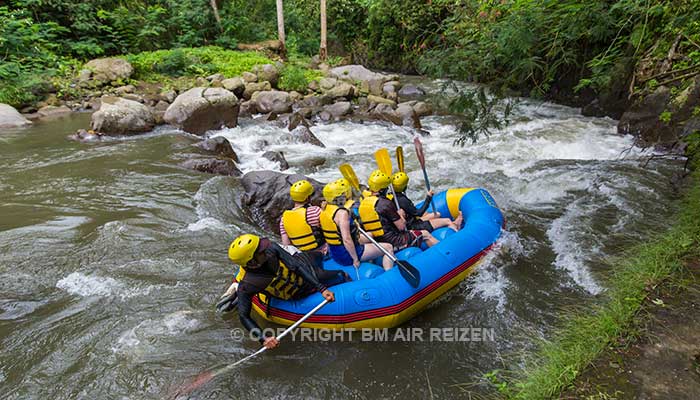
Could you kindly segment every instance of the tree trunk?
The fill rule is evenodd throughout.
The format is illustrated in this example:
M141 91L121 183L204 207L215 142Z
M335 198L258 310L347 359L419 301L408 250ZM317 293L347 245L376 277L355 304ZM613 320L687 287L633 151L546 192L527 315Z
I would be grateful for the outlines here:
M286 52L284 20L283 5L283 0L276 0L277 12L278 37L280 44L280 55L282 59L286 59Z
M215 19L220 30L222 30L222 27L221 20L217 5L216 0L210 0L210 2L214 15Z
M321 31L320 46L319 56L320 60L324 62L327 60L327 34L326 11L326 0L320 0Z

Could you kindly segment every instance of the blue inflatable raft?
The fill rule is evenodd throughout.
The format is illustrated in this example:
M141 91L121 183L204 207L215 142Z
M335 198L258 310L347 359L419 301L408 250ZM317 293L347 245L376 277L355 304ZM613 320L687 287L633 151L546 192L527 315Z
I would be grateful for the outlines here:
M450 215L454 218L462 211L465 222L459 233L445 227L432 232L441 242L425 251L412 246L397 253L397 258L407 260L420 271L421 280L418 288L413 288L404 280L396 266L386 272L378 265L364 261L359 269L361 279L332 286L336 301L328 304L301 325L306 327L339 329L348 328L389 328L401 325L419 313L431 303L468 276L500 237L505 221L502 213L489 193L483 189L473 188L449 189L435 195L433 201L436 208L443 216ZM324 300L319 292L300 300L266 299L264 295L254 298L253 309L266 320L283 325L291 325ZM324 263L325 269L343 269L355 279L357 273L352 266L344 267L330 260Z

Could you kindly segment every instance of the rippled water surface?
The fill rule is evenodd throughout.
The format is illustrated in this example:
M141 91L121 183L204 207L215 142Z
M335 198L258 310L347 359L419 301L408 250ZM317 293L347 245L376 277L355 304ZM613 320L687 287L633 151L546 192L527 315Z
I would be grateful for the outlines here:
M164 127L144 136L86 144L65 140L68 134L88 124L89 115L80 115L20 130L0 132L0 397L11 399L164 398L180 384L206 368L234 361L257 349L257 343L231 341L229 331L240 326L235 315L217 316L212 307L230 279L232 268L226 257L227 244L238 233L257 229L237 204L242 189L237 178L207 176L176 167L193 151L194 137ZM673 210L669 177L681 166L666 161L639 167L640 150L632 147L632 138L616 135L614 120L581 117L576 109L527 101L522 102L513 125L472 146L454 147L456 129L450 117L429 117L422 122L433 135L423 139L432 183L437 190L469 185L489 189L509 220L501 242L473 276L407 325L411 327L480 327L493 329L497 340L471 343L383 342L288 343L191 394L193 398L220 399L248 397L333 398L375 398L454 397L488 393L486 385L475 385L486 371L517 365L536 337L546 336L562 308L594 302L605 290L610 267L606 260L664 227ZM404 129L378 124L339 123L311 128L327 149L285 142L277 125L259 120L241 120L241 127L211 133L228 137L241 158L241 170L279 169L278 165L260 157L266 149L283 150L293 170L323 181L338 178L337 165L349 161L363 177L374 168L372 153L379 147L405 146L413 198L421 197L422 176L411 146L411 134Z

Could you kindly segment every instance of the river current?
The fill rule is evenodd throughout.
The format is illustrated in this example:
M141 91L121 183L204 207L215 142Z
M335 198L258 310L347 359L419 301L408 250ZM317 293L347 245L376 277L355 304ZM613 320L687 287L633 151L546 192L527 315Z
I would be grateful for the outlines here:
M225 252L230 241L243 231L261 232L238 204L242 188L237 178L208 176L176 167L192 151L193 137L164 126L146 135L85 144L68 141L65 136L89 124L88 114L37 124L29 129L0 131L0 399L161 399L204 369L236 361L258 348L256 342L232 340L230 331L241 328L236 315L216 315L213 305L228 284L233 269ZM432 116L421 121L432 136L423 138L430 180L436 191L454 187L484 187L493 195L508 220L502 239L475 273L405 327L409 328L481 328L493 333L493 340L467 342L383 341L288 342L190 394L195 399L275 398L451 398L490 394L482 375L496 369L517 369L540 338L546 338L564 309L592 304L603 296L615 259L624 249L664 229L674 210L670 177L682 167L673 161L655 161L642 168L644 153L633 145L633 138L617 135L613 119L582 117L577 109L522 99L510 126L463 148L453 144L457 134L454 117ZM326 148L284 142L282 126L259 119L242 119L240 127L210 133L228 138L241 159L239 166L244 172L261 169L279 170L279 165L260 156L266 150L282 150L293 169L323 182L339 177L337 166L348 161L363 178L375 167L372 152L381 147L404 146L411 181L409 195L418 201L423 195L423 177L412 147L412 135L407 130L383 124L343 122L311 127ZM440 90L437 82L423 84L435 92Z

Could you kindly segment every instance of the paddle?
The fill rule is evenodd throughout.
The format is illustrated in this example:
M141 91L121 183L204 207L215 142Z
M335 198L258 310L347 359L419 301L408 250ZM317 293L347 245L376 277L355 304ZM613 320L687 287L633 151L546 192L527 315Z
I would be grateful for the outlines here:
M420 275L419 270L412 265L408 261L402 260L398 260L395 256L390 253L384 248L378 244L374 238L358 226L359 232L388 257L396 264L398 265L400 272L402 276L413 288L417 288L420 283Z
M381 148L375 152L375 159L380 170L385 174L391 179L393 173L392 168L391 159L388 150L385 148ZM395 192L392 184L390 184L389 187L391 193L392 193L395 204L397 208L397 211L401 209Z
M177 399L179 396L188 395L193 391L211 381L217 376L227 372L246 361L266 351L267 347L263 346L262 348L246 357L234 363L218 369L204 372L198 376L190 383L177 390L171 399ZM280 340L288 334L315 313L327 304L330 301L325 298L323 302L322 302L284 331L276 338Z
M400 172L404 172L405 174L405 170L404 157L403 150L402 146L398 146L396 149L396 153L397 165Z
M402 261L398 260L385 249L377 243L375 239L361 228L359 223L357 223L359 231L374 245L394 262L398 265L402 276L413 288L417 287L420 282L420 273L416 268L406 261ZM360 191L359 181L352 167L348 164L342 164L340 167L341 174L347 179L356 190Z
M422 143L421 143L420 139L417 135L414 139L414 144L416 152L419 162L421 166L427 191L430 191L430 185L425 165L425 160ZM431 197L431 206L433 213L437 212L433 201Z
M344 178L349 181L351 185L360 195L362 198L362 194L359 183L359 180L352 166L346 163L339 166L339 169Z

